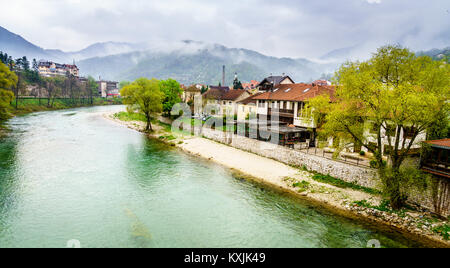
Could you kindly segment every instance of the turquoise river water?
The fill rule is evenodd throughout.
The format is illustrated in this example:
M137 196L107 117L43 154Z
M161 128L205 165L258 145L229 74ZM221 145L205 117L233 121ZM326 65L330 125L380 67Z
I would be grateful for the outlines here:
M379 231L371 226L336 216L331 213L314 207L310 204L279 194L252 183L233 177L229 170L213 163L188 155L103 118L102 113L123 110L122 106L110 106L37 113L12 119L7 123L12 130L10 135L0 141L0 247L66 247L67 241L74 239L80 241L82 247L292 247L366 247L368 240L378 239L383 247L406 247L421 246L408 241L399 234L393 232Z

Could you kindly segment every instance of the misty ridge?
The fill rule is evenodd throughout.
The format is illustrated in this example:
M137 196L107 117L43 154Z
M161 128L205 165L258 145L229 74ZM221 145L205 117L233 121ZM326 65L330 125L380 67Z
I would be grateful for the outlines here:
M198 83L217 85L222 79L222 66L226 65L226 85L232 84L236 72L241 81L261 80L270 75L288 75L296 82L309 82L321 78L329 78L344 60L366 57L362 52L367 50L366 46L360 45L333 50L318 59L290 58L281 58L264 55L252 50L241 48L231 48L218 44L187 40L173 42L152 37L150 41L143 43L111 42L97 43L79 51L67 52L55 49L44 49L29 42L20 36L0 27L0 50L16 57L26 56L30 59L49 60L61 63L72 63L74 60L80 69L80 75L116 81L128 80L132 81L140 77L164 79L172 78L184 84ZM433 50L434 54L438 55L442 50Z

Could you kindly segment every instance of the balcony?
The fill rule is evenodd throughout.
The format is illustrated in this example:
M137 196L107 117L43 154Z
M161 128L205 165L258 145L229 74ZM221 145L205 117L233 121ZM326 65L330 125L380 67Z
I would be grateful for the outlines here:
M294 120L294 125L299 127L310 128L316 128L316 125L313 119L314 118L308 117L295 117Z
M445 162L431 161L426 161L422 166L422 170L426 172L431 173L435 175L441 176L445 177L450 178L450 164Z
M278 113L279 117L281 117L294 118L294 110L280 109L279 108ZM273 109L271 108L268 109L268 114L271 115L272 113L272 111ZM274 115L276 113L274 109L274 111Z

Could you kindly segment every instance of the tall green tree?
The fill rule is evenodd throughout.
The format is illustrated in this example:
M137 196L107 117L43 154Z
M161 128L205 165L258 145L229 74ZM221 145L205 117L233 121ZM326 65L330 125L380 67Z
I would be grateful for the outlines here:
M160 83L160 88L163 93L164 93L163 108L163 112L165 115L169 115L174 105L181 102L181 96L183 92L183 91L180 86L180 85L176 80L172 79L168 79L166 80L161 80Z
M9 69L4 63L0 63L0 121L7 119L9 116L8 108L13 100L14 98L14 93L9 89L16 86L17 82L17 76L11 71Z
M155 114L161 112L163 108L162 103L164 99L164 93L160 89L160 82L156 79L152 79L140 78L135 81L129 85L125 86L121 91L121 95L123 99L124 104L126 104L133 109L136 109L145 116L146 120L146 131L153 131L152 127L151 120Z
M95 79L91 76L89 76L87 80L86 87L86 88L90 102L91 106L93 103L93 97L98 94L98 84Z
M323 128L325 134L335 136L356 142L364 147L373 154L376 160L380 177L383 182L392 207L398 209L403 205L404 196L401 190L400 183L402 176L400 168L403 162L409 153L418 136L425 131L439 119L442 113L449 114L450 66L443 61L433 61L428 57L418 57L408 50L398 46L389 46L380 47L370 60L362 62L347 62L338 71L335 78L337 86L337 101L329 105ZM387 141L391 149L384 152L388 154L391 164L387 168L383 158L383 144ZM368 137L367 132L368 127L372 129L376 142L372 143ZM412 136L406 140L401 133L407 132Z

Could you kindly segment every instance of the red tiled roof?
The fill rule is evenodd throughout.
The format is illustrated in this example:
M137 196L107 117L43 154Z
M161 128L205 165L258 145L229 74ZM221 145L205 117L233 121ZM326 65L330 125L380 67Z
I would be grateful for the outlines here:
M254 98L257 100L265 100L288 101L304 101L313 98L317 96L326 94L331 96L333 99L335 92L335 87L331 86L325 86L306 84L287 84L279 85L275 87L273 92L266 92Z
M443 139L441 140L436 140L428 141L424 142L427 143L431 145L432 147L436 147L446 149L450 149L450 139Z
M256 94L251 96L243 100L238 102L240 104L242 104L246 105L251 103L255 103L256 105L256 99L254 98L264 93L258 93Z
M222 96L222 100L231 100L233 101L237 99L243 94L247 92L246 90L229 90L227 93Z

